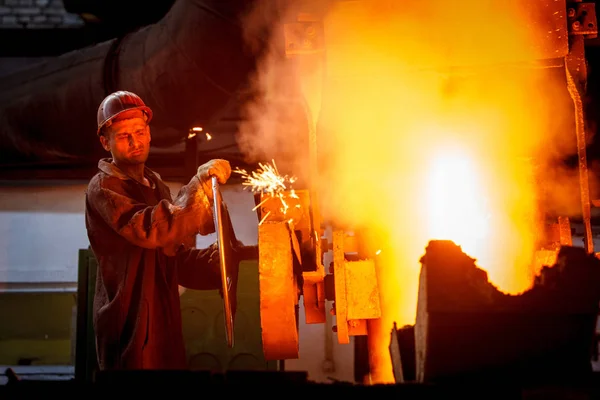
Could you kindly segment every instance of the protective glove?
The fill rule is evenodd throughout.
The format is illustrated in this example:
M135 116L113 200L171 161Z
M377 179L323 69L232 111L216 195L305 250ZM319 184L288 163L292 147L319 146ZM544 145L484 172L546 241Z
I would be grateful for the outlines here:
M197 171L196 175L202 184L205 192L210 199L213 200L212 183L212 177L215 176L220 184L225 184L231 175L231 168L230 164L227 160L219 159L213 159L200 166Z
M208 263L211 268L217 268L220 272L220 256L218 242L216 241L206 248L206 251L208 255ZM232 256L235 256L238 251L244 247L243 243L237 239L236 243L231 244L233 252Z
M214 242L206 249L208 256L208 264L211 269L216 269L218 272L220 269L220 259L218 243Z
M231 167L229 161L222 159L213 159L200 166L197 171L198 178L202 181L210 181L213 176L217 177L219 184L225 184L229 178L231 174Z

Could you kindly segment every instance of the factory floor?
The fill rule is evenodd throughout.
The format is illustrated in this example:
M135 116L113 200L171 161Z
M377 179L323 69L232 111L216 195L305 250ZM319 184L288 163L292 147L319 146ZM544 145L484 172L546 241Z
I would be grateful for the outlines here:
M107 394L114 393L117 388L121 394L123 387L130 386L136 395L140 395L140 390L149 389L149 393L156 388L164 386L170 389L174 389L179 393L185 393L188 389L193 390L208 388L212 391L213 386L218 389L241 388L247 396L255 388L258 395L264 395L271 389L288 391L277 393L294 393L294 397L307 394L330 395L348 394L353 395L390 396L394 398L413 399L434 398L447 399L451 398L470 399L503 399L536 400L546 399L585 400L600 399L600 378L582 384L568 385L551 385L540 387L515 387L497 383L492 385L475 382L456 384L437 385L433 384L365 385L343 383L315 383L281 379L285 373L279 373L279 377L269 374L261 378L252 372L246 379L238 379L233 383L216 380L209 383L202 374L195 377L191 375L186 376L171 372L163 374L150 374L148 379L135 378L125 382L119 381L112 384L80 384L72 380L25 380L0 386L0 398L23 398L28 395L35 394L64 396L69 394L82 395L87 398L94 394L102 394L107 389Z
M368 386L337 382L325 384L319 384L308 381L280 379L287 373L281 371L277 376L265 373L260 379L256 372L251 374L253 385L245 378L237 382L237 386L263 386L275 382L279 386L295 386L294 392L317 393L375 393L401 395L405 398L438 397L448 398L448 394L455 394L462 398L538 399L600 399L600 360L591 362L594 373L593 378L583 383L567 386L523 388L499 387L480 387L476 384L449 386L414 384L384 385ZM65 365L46 365L14 366L0 365L0 396L7 391L17 394L35 390L50 391L54 389L58 392L71 389L93 390L108 385L101 382L82 386L75 382L74 366ZM138 376L128 381L142 383L146 386L163 383L177 383L176 387L190 386L230 386L229 382L217 379L207 381L205 374L191 375L185 373L181 375L169 373L163 375L159 373L151 378ZM577 226L573 230L573 246L583 246L583 239ZM20 380L14 384L9 379L5 372L9 367ZM594 237L595 252L600 252L600 235ZM597 330L600 334L600 325Z

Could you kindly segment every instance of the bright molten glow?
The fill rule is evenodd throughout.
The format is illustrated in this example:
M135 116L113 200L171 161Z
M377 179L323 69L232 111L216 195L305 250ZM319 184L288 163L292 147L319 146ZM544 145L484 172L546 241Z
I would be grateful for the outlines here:
M403 7L394 2L382 1L340 2L330 13L325 22L327 42L327 76L319 122L322 134L318 146L329 150L323 169L320 191L323 215L344 225L363 227L373 232L371 248L382 250L377 259L383 313L380 330L370 330L370 339L380 344L371 348L372 382L389 382L393 380L389 358L389 334L394 321L399 325L414 324L421 257L431 239L451 239L487 271L490 281L506 293L520 293L531 286L538 223L539 188L535 182L533 158L542 165L563 150L572 138L561 125L570 111L561 100L567 86L548 71L535 68L511 68L507 64L531 57L531 44L526 17L519 2L492 2L470 1L458 10L455 2L413 2ZM435 26L435 32L424 27Z
M569 215L577 184L570 174L547 167L573 149L572 106L566 87L564 68L559 64L542 68L530 65L540 39L559 38L560 29L533 30L536 14L525 0L465 0L460 2L439 0L407 2L397 0L333 1L324 18L325 65L317 67L312 58L301 59L296 63L284 61L277 51L264 56L255 83L264 97L246 108L247 122L240 126L240 146L250 158L281 153L284 146L301 148L305 143L293 141L295 131L305 132L307 115L294 108L281 89L301 87L314 118L318 119L319 171L317 181L321 215L329 222L366 231L366 244L376 256L382 311L380 329L369 327L371 367L371 383L393 382L388 345L394 321L400 326L415 323L420 260L430 239L452 239L487 272L491 282L506 293L519 293L530 287L539 228L539 203L548 196L540 191L539 180L549 183L561 181L560 191L548 187L548 193L568 193L561 204L561 215ZM293 151L277 158L296 166L293 171L311 170L312 161ZM550 58L565 56L558 49Z
M457 152L446 155L441 154L433 158L428 178L427 206L430 210L428 225L432 239L447 239L452 240L459 244L467 254L477 257L485 254L488 241L493 239L491 230L489 202L483 189L482 180L474 162L468 154Z
M462 146L441 146L438 152L433 150L425 162L425 192L426 220L423 231L430 239L451 240L460 245L465 253L477 260L478 265L487 270L490 281L506 292L517 293L528 288L532 281L533 268L530 264L533 256L536 225L535 220L535 193L533 180L528 178L531 173L527 163L516 159L512 163L518 167L511 172L475 153L473 147L463 142Z

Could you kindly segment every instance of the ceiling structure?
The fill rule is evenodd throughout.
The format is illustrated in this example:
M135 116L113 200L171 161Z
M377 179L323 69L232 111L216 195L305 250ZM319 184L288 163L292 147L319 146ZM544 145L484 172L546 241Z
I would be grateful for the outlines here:
M5 85L14 85L11 72L21 73L24 68L44 63L60 65L54 60L78 53L83 54L90 48L110 47L109 43L117 38L129 38L122 41L126 44L132 42L130 38L138 32L164 23L165 17L174 9L175 0L155 0L151 2L140 0L62 0L67 11L78 15L86 22L83 26L71 29L0 29L0 42L4 44L0 49L0 89L4 90ZM197 135L195 139L187 140L187 127L174 127L157 120L158 126L154 130L157 146L153 148L149 162L167 179L185 180L192 170L193 164L217 157L229 158L233 164L242 167L252 167L241 152L235 136L243 119L243 106L246 96L242 85L235 95L221 98L216 106L210 110L211 118L203 118L201 124L205 132L209 132L212 138L209 142L204 135ZM54 161L0 157L0 180L61 179L88 179L95 172L98 157L104 155L97 142L95 150L86 150L87 157ZM250 4L253 0L190 0L189 3L205 10L207 14L221 18L221 14L235 3ZM591 63L600 60L600 40L594 39L587 42ZM600 93L600 85L592 67L589 86ZM231 63L228 68L238 67L240 71L234 78L238 80L248 69L248 65L239 66ZM218 41L219 37L201 36L198 41ZM161 137L176 137L175 142L161 143ZM134 40L137 46L148 46L147 42ZM71 64L79 59L74 55ZM172 129L180 129L175 136ZM226 42L214 44L223 47ZM174 108L162 107L167 111ZM128 48L133 52L133 44ZM94 100L98 102L98 92ZM162 133L168 128L170 133ZM41 68L38 75L44 72Z
M0 29L0 42L10 44L0 49L0 106L7 103L4 126L13 124L18 134L1 135L0 180L16 181L46 179L89 179L97 170L97 159L106 155L94 135L87 138L65 138L61 131L69 124L93 132L97 104L105 94L98 92L125 89L135 91L149 102L178 104L157 104L153 126L153 146L148 163L166 179L186 181L193 173L196 164L215 158L228 158L235 166L252 168L240 153L235 136L241 119L241 101L245 93L243 87L252 66L253 56L237 55L236 38L231 39L233 30L227 20L242 7L232 6L226 1L188 1L179 3L194 6L194 10L172 10L175 0L158 0L150 2L140 0L118 1L114 0L92 1L64 0L65 9L82 17L86 25L76 29ZM151 87L146 90L146 74L138 73L141 69L137 59L148 69L165 69L157 72L152 83L161 82L172 89ZM214 70L226 66L214 61L214 66L202 64L202 57L217 59L218 55L230 58L229 73ZM100 58L111 58L119 75L113 78L112 87L107 87L106 66ZM57 119L56 114L67 114L69 106L86 115L88 122L77 123L77 114ZM23 130L31 131L28 141L41 143L39 148L30 149L28 143L15 143ZM225 38L213 37L191 25L203 22ZM169 47L188 46L178 53L164 50L165 43L158 43L169 34ZM198 86L197 91L212 97L201 100L195 99L188 86ZM187 39L178 33L173 33L173 29L197 32L198 38ZM43 148L57 143L57 153L67 153L67 157L46 157L53 149ZM202 126L204 132L188 140L189 127ZM198 118L180 110L189 104L197 109ZM186 72L186 57L191 65L190 55L200 61L195 63L196 68ZM86 79L82 75L98 75L99 68L105 69L104 76ZM53 123L55 133L38 133ZM196 46L196 42L205 42L203 50L189 49ZM219 80L214 86L220 86L221 92L210 85L210 79ZM94 106L77 104L80 96L81 103L94 102ZM204 80L190 75L210 75ZM62 107L55 104L64 102L72 104ZM32 119L38 119L41 126L36 126ZM72 94L80 86L81 94ZM70 134L84 136L83 131ZM38 101L30 100L35 97L46 99ZM238 1L241 6L251 1ZM15 95L24 100L14 101Z

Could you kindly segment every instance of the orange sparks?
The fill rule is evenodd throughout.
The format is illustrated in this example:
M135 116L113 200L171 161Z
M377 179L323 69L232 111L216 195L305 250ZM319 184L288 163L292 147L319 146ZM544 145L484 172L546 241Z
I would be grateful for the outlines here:
M258 169L249 173L243 169L236 168L233 172L239 174L244 178L243 185L250 188L253 193L260 193L269 195L253 208L253 212L266 202L269 198L278 198L281 203L280 211L285 215L289 207L285 197L294 198L298 198L294 190L290 186L296 181L296 177L285 175L281 175L278 170L274 160L272 160L272 165L260 163ZM270 214L268 211L261 220L259 225L263 223Z
M234 172L239 174L245 178L243 185L250 187L253 193L259 192L274 195L288 189L287 184L292 184L296 181L296 177L289 177L286 175L281 175L278 171L274 160L272 160L272 165L259 163L259 167L257 170L250 173L243 169L236 168Z

